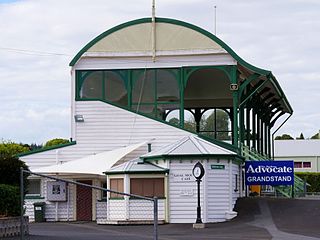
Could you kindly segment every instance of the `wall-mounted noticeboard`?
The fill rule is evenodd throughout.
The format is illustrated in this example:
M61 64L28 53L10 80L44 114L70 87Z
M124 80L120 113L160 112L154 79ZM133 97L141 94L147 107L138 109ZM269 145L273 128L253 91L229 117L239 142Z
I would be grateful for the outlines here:
M66 184L65 182L53 181L48 181L47 184L47 200L50 201L67 201L67 189Z

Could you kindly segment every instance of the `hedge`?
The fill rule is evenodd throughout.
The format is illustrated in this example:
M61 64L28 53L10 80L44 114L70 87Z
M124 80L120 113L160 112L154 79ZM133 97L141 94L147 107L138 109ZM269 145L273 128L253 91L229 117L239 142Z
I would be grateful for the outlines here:
M320 173L312 172L296 172L295 174L299 177L304 180L306 180L307 183L311 185L309 186L307 186L307 192L320 192Z
M5 184L0 184L0 200L1 198L0 205L0 215L5 216L19 216L20 214L20 192L19 187Z

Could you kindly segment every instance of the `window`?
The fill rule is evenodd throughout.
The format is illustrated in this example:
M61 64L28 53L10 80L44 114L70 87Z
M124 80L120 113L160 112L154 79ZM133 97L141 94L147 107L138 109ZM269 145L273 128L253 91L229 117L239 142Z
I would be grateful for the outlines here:
M211 110L204 111L200 121L200 133L207 136L212 137L216 139L224 141L227 140L231 140L231 121L229 115L227 111L222 109L209 109Z
M311 162L303 162L303 168L311 168Z
M294 168L302 168L302 162L294 162Z
M136 112L147 115L151 117L165 121L168 113L174 110L179 117L180 105L180 69L175 68L169 69L141 69L105 70L77 70L76 79L77 98L85 100L101 100L125 107L127 107Z
M27 189L27 194L32 195L41 195L41 180L39 179L29 179L29 183Z
M132 70L132 110L149 115L150 116L162 120L166 120L167 114L171 111L176 111L179 117L180 103L180 95L179 80L179 73L178 69L153 69L143 70L140 69L136 70Z
M158 197L164 197L164 179L162 178L134 178L130 180L130 185L131 193L134 194L142 196L151 197L157 196Z
M107 191L105 191L101 190L101 199L103 200L107 200ZM107 183L106 182L102 182L102 188L108 189L107 188Z
M104 81L105 92L104 90L105 100L106 100L113 103L118 104L122 106L127 106L128 104L128 96L126 86L126 80L125 82L126 76L126 71L117 70L119 71L113 70L115 71L104 71L103 73Z
M102 75L102 71L92 71L85 73L83 79L84 79L80 90L80 98L87 99L101 99L103 95L102 88L102 79L103 79Z
M113 178L115 179L110 179L110 189L115 191L122 192L124 191L124 185L123 178ZM110 198L123 198L123 195L114 193L111 192L110 194Z

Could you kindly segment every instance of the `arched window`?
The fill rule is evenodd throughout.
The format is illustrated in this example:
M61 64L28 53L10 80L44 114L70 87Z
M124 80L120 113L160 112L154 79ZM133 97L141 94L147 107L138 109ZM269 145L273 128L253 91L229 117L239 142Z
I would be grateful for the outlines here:
M127 83L126 70L107 70L103 71L97 70L99 71L82 71L78 74L81 76L77 83L81 85L79 93L79 97L82 99L95 99L104 100L120 105L125 106L129 105L128 104Z
M101 71L88 71L90 72L82 73L83 77L83 81L80 90L79 94L80 98L85 99L102 99L103 95L103 91L102 87L103 81L103 72Z
M233 102L232 95L230 88L230 81L226 73L220 69L210 68L202 68L192 72L190 76L188 77L184 93L184 104L185 108L209 108L224 107L222 108L232 107Z
M226 141L231 140L231 122L229 114L226 110L220 109L209 109L203 113L200 122L200 133L207 136L220 140Z

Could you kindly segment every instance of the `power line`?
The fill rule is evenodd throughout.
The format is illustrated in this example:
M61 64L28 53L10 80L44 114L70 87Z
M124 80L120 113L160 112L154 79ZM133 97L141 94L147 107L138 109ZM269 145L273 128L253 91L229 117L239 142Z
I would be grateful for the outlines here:
M0 50L13 52L17 53L30 55L43 56L71 56L73 55L62 53L49 52L39 51L25 49L11 48L4 47L0 47Z

